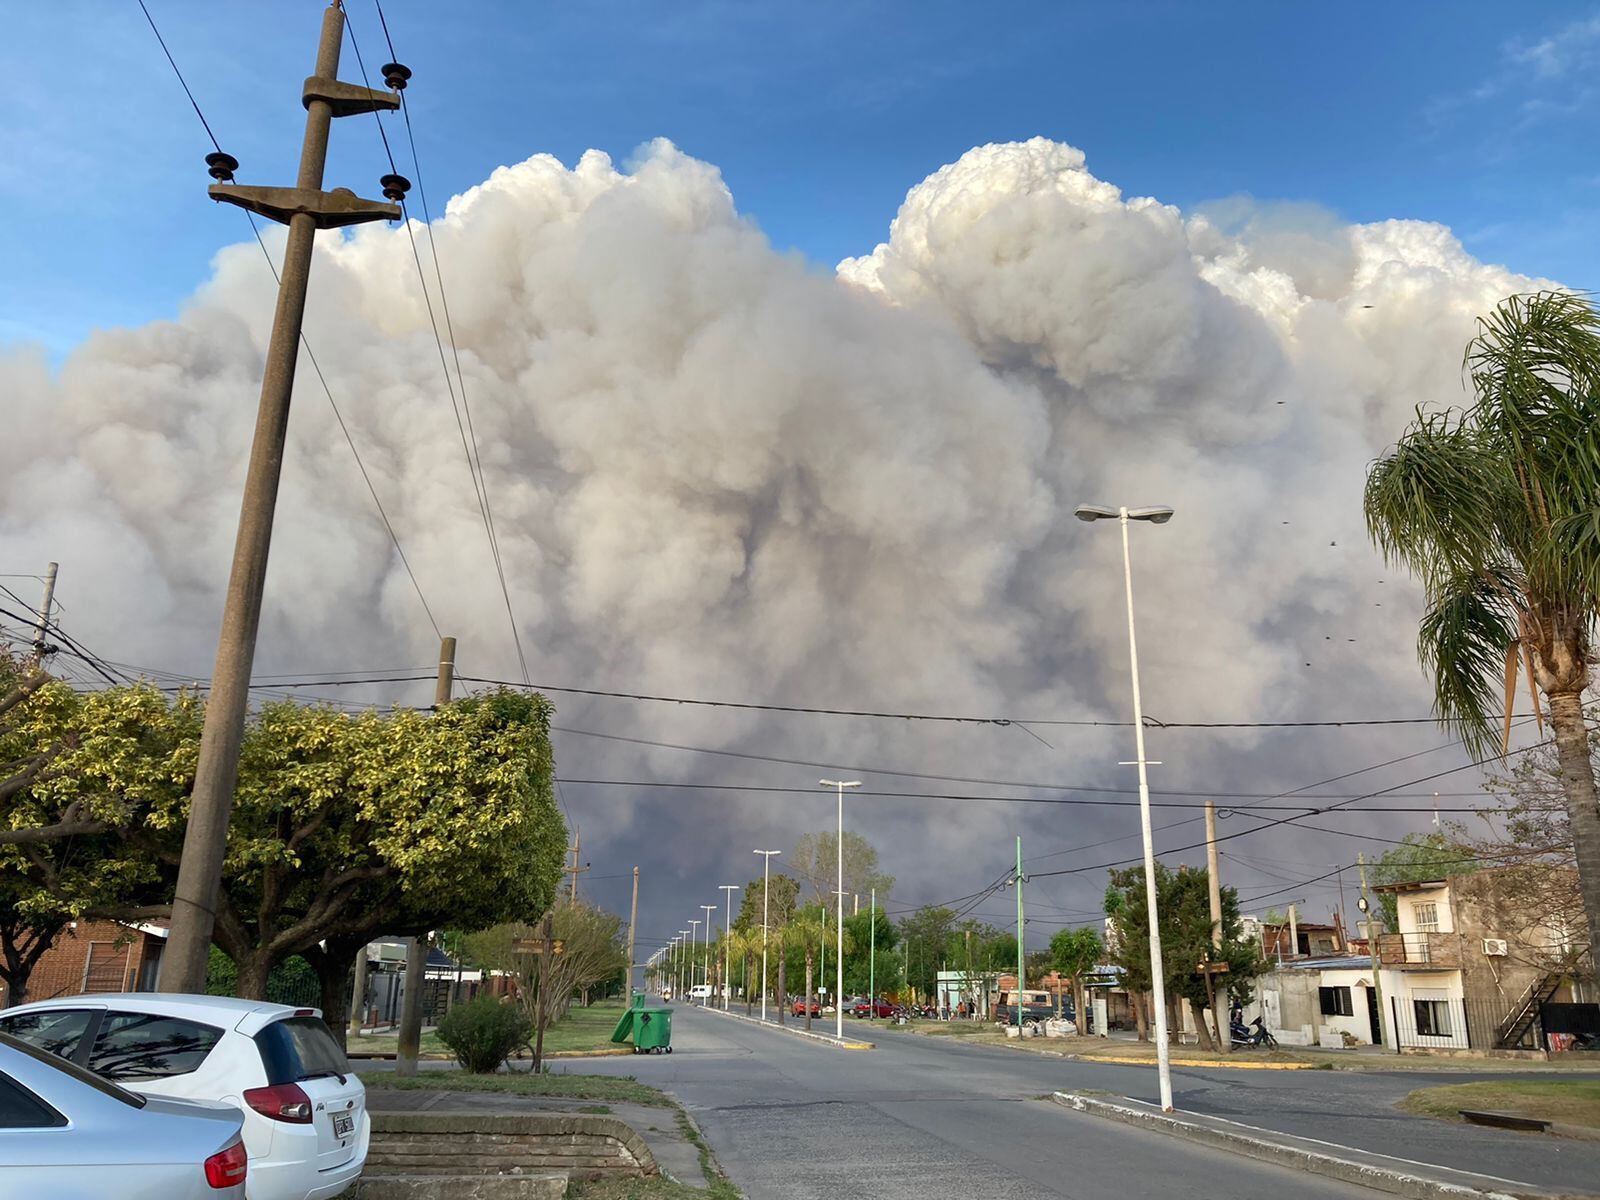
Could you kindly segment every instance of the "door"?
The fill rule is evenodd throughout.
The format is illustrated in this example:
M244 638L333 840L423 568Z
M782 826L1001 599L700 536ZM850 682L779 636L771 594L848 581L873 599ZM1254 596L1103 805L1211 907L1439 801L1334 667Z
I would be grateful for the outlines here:
M1366 993L1368 1017L1370 1026L1372 1043L1380 1046L1384 1044L1382 1030L1382 1025L1375 988L1369 987L1364 989Z

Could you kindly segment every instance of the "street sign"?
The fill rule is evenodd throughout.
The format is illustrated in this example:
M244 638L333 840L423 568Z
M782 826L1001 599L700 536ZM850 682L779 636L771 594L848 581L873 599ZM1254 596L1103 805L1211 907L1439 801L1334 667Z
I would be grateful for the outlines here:
M1209 963L1211 962L1203 962L1197 965L1197 970L1203 974L1220 974L1229 972L1229 964L1225 962Z
M514 940L514 950L518 953L541 955L544 953L544 945L542 939L534 938L519 938ZM564 939L552 939L553 952L556 956L564 953Z

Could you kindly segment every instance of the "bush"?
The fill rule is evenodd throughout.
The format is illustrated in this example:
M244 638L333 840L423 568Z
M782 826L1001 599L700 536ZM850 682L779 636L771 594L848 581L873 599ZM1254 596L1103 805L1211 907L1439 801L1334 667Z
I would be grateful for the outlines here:
M437 1036L454 1054L461 1067L470 1073L491 1073L497 1070L515 1050L526 1043L531 1031L531 1024L518 1006L505 1003L484 993L467 1004L458 1005L447 1013L437 1028Z

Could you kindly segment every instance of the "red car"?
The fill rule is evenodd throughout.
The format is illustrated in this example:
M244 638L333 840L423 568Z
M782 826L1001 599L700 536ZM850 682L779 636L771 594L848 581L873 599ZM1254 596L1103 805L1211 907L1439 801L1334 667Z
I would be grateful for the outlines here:
M875 1001L864 999L858 1001L850 1011L852 1016L864 1018L868 1017L887 1018L894 1016L895 1007L884 999L879 998Z
M792 1016L801 1017L806 1016L807 1001L803 998L796 998L790 1005ZM820 1002L813 998L809 1003L810 1013L813 1017L819 1017L823 1014Z

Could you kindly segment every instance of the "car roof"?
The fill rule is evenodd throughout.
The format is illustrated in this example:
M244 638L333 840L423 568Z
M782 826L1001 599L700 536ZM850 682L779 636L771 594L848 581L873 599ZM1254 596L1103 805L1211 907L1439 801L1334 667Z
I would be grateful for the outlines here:
M84 993L28 1003L5 1011L7 1016L26 1012L89 1006L128 1007L163 1016L179 1016L236 1026L253 1017L258 1026L277 1017L314 1011L265 1001L223 996L137 992L133 993Z

